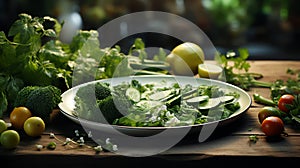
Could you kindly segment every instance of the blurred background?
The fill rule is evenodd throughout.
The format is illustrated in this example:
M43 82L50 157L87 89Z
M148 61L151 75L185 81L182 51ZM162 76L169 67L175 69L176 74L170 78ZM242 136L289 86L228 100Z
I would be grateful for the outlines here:
M47 15L65 21L63 33L65 36L63 40L68 42L77 29L89 30L93 29L96 30L104 24L120 16L133 12L149 10L168 12L184 17L198 26L205 32L220 53L230 50L235 50L242 47L248 48L250 53L249 59L255 59L300 60L300 47L298 41L300 34L300 0L159 0L58 0L0 0L0 30L6 33L13 22L18 18L18 13L26 13L35 16L43 16ZM170 50L181 42L171 37L163 37L159 34L146 34L138 35L142 37L146 46L156 45L158 37L160 44L166 43ZM119 42L120 47L126 48L126 44L136 37L128 37Z

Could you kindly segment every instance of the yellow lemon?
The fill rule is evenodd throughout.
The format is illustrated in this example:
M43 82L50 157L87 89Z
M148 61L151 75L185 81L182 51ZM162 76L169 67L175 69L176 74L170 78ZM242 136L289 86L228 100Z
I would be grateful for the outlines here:
M205 59L204 53L201 47L198 45L194 43L190 42L185 42L175 47L171 52L166 58L166 62L170 64L172 72L177 75L192 75L197 74L198 70L198 65L203 63Z
M208 78L217 79L222 72L223 70L220 66L213 64L205 63L203 64L199 64L198 67L198 73L199 77Z
M24 126L24 130L27 135L34 137L40 136L44 131L45 129L45 124L43 120L40 117L34 116L29 118L25 121L23 128Z

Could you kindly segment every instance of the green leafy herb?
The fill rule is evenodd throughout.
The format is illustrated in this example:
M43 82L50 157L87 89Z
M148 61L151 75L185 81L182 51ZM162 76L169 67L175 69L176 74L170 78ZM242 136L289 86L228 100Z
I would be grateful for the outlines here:
M249 54L248 50L244 48L239 48L237 53L233 51L229 51L225 54L220 54L218 53L215 58L215 59L223 68L224 72L224 76L221 75L221 79L229 83L233 84L242 88L242 89L249 90L251 86L252 87L270 87L272 83L270 83L259 81L256 79L260 79L264 76L262 74L254 73L249 72L250 65L247 61Z
M147 58L147 54L145 50L145 45L141 38L136 38L133 45L130 47L129 52L128 54L130 55L134 55L134 52L137 52L138 54L138 56L142 62Z
M163 48L159 48L159 50L158 54L157 54L153 56L153 60L158 61L165 61L167 55Z

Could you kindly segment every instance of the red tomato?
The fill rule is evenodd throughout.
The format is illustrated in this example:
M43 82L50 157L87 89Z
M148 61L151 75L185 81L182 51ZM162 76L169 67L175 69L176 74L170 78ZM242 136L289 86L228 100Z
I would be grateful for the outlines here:
M280 118L276 116L270 116L266 118L265 118L262 123L261 128L263 132L264 132L266 136L278 136L282 134L284 130L284 124L281 118Z
M293 102L295 98L293 95L287 94L285 94L281 96L278 102L278 107L281 111L288 112L290 111L286 108L287 103L288 104L293 104Z

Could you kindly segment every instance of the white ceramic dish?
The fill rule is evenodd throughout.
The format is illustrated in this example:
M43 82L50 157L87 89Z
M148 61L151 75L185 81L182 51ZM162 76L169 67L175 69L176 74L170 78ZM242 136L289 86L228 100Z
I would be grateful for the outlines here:
M77 123L89 128L101 131L108 132L114 129L126 134L137 136L146 136L156 134L161 132L167 129L173 130L173 133L180 132L180 130L190 129L193 131L201 129L205 125L213 124L219 126L223 126L228 124L238 119L243 113L247 111L251 104L251 97L245 91L240 88L230 84L221 81L209 79L202 78L198 78L183 76L161 75L147 75L143 76L134 76L106 79L88 82L74 87L66 91L62 95L62 101L59 105L61 112L67 117ZM241 106L242 107L238 110L228 118L217 121L202 124L187 126L163 127L134 127L113 125L105 124L81 119L74 115L75 102L74 98L78 89L88 84L98 82L109 82L112 86L117 85L125 81L129 82L134 79L137 80L142 84L156 82L160 82L165 81L166 86L175 82L179 83L179 85L183 86L187 84L191 84L195 86L200 85L216 85L228 91L232 91L237 92L240 96L238 100Z

